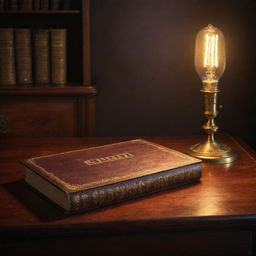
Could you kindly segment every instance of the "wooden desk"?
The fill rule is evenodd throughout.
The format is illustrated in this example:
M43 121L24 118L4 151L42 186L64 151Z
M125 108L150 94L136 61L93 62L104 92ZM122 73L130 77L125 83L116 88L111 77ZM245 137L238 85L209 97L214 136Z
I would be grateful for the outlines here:
M255 250L256 208L256 166L255 155L247 146L227 135L218 138L234 148L239 153L239 158L236 162L226 165L215 165L203 164L203 174L201 183L182 187L98 210L73 216L65 216L55 207L32 191L23 182L24 170L17 160L29 157L122 141L130 138L36 138L32 139L16 138L7 138L1 139L0 161L1 166L0 173L0 235L1 239L0 250L1 255L53 255L150 255L253 255ZM183 152L191 145L203 139L199 137L151 137L146 139Z

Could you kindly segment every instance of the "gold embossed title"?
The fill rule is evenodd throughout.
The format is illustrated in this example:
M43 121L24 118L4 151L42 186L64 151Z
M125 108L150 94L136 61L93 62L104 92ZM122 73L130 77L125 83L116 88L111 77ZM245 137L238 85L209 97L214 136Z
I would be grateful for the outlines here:
M94 159L90 159L83 162L88 165L88 166L100 164L108 162L111 162L125 159L132 158L135 156L132 153L126 152L124 153L123 153L115 155L104 157Z

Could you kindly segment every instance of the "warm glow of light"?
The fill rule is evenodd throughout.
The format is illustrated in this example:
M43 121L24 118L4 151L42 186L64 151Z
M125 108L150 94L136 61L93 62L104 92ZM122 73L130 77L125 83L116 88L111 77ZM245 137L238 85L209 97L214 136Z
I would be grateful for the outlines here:
M205 43L204 62L204 67L210 70L218 67L218 36L217 34L207 33L205 37Z
M219 80L224 72L226 63L225 50L225 41L224 37L222 33L218 28L210 24L203 28L198 32L196 37L195 52L195 68L203 83L212 83L216 84Z

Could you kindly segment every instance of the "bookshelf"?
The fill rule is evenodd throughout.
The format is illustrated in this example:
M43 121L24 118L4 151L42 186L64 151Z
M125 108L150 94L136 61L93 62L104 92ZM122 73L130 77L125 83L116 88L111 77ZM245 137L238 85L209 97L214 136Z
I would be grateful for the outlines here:
M33 137L56 136L91 136L95 135L95 109L96 91L95 87L91 85L90 34L90 0L80 0L76 1L72 1L69 9L63 10L0 10L0 27L17 29L22 28L28 28L32 30L43 29L67 29L67 83L60 85L56 85L49 83L41 85L36 84L26 85L17 84L9 86L0 85L0 119L3 118L8 121L8 125L7 132L0 134L0 136L15 137L20 137L29 136ZM34 62L32 68L34 73Z

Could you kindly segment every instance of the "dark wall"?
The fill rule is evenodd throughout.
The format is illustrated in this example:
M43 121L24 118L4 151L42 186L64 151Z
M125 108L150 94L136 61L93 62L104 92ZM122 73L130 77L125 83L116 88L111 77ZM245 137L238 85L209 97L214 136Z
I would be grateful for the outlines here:
M219 103L224 105L217 119L221 130L241 137L250 145L255 146L256 106L255 86L256 54L255 19L256 7L253 0L227 1L173 0L92 0L92 53L93 83L98 87L97 123L97 132L99 136L122 135L190 135L203 133L201 127L204 121L202 110L201 82L194 68L194 46L196 33L203 27L211 23L221 29L225 35L227 56L227 66L220 83Z

